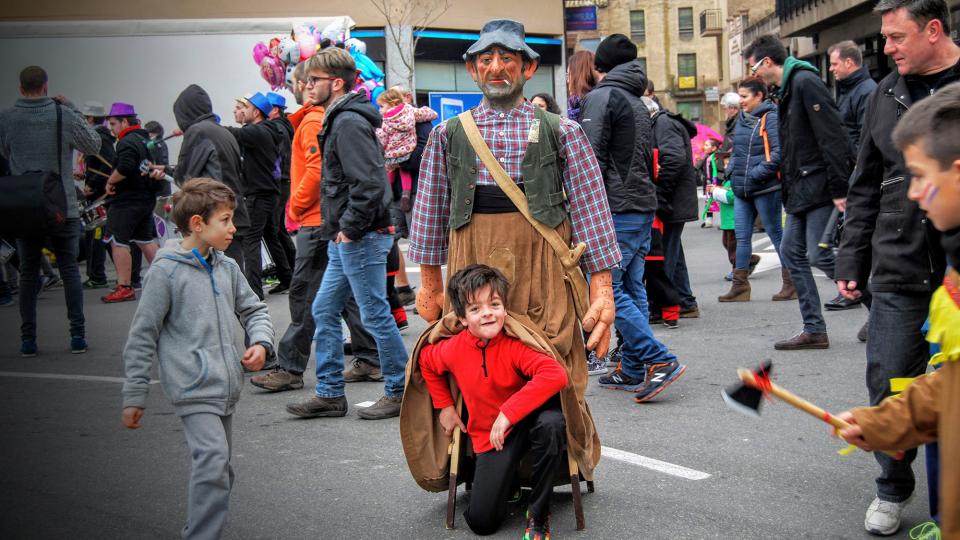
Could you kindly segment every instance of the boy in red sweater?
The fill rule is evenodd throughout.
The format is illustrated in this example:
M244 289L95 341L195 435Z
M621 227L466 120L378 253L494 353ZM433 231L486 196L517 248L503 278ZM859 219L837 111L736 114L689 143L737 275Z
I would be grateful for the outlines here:
M466 330L447 340L422 348L420 366L435 408L441 409L439 421L449 435L457 427L470 435L476 455L476 463L471 500L463 516L475 534L486 535L496 532L506 513L506 506L518 465L527 452L531 455L533 485L524 540L549 540L549 500L553 490L553 478L566 446L566 425L557 395L568 383L566 371L553 357L534 350L503 332L509 283L502 273L491 267L473 264L459 271L449 281L447 295L459 320ZM462 393L469 415L466 427L457 413L447 380L446 374L452 375Z

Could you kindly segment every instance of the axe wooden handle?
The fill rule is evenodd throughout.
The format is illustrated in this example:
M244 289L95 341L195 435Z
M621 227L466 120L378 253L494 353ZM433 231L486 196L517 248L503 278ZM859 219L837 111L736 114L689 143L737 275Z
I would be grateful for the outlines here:
M850 427L849 423L833 415L827 411L811 403L774 383L769 382L769 393L788 404L840 430ZM738 374L743 382L748 385L755 388L763 389L757 382L753 373L748 370L740 368ZM904 452L881 451L897 460L904 458Z

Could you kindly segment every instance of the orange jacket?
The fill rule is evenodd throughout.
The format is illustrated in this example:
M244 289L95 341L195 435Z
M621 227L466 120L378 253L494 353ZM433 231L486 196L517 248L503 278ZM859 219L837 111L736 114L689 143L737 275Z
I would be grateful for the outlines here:
M291 181L289 206L287 212L288 217L302 226L321 226L320 192L322 150L319 146L317 137L321 129L325 111L323 107L312 105L306 105L288 116L295 130L292 146L290 172Z

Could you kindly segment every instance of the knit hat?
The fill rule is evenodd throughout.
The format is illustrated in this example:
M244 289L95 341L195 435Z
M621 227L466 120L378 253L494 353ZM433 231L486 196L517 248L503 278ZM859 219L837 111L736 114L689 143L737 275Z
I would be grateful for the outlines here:
M628 37L622 34L612 34L603 40L599 45L595 53L595 67L599 72L607 73L617 66L637 59L637 47Z
M116 102L111 105L111 108L107 116L112 117L135 117L136 113L133 105L121 102Z

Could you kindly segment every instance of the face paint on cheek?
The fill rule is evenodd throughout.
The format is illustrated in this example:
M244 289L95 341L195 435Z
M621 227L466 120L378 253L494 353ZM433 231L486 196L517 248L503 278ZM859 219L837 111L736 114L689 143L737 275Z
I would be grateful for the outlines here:
M939 191L939 187L934 186L927 189L927 193L924 199L925 203L929 205L937 195Z

